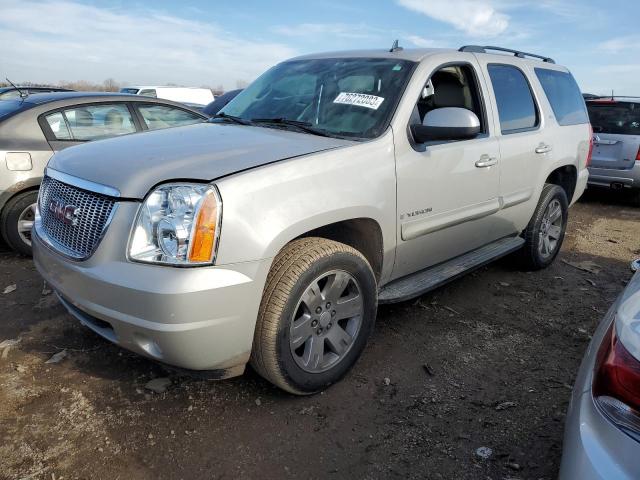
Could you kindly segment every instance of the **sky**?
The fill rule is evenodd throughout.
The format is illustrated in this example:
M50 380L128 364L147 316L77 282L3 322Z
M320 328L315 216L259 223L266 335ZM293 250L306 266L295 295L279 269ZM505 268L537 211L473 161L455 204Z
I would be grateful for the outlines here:
M456 48L466 44L497 45L550 56L573 72L583 92L640 96L640 35L639 30L640 2L636 0L535 0L295 0L197 0L191 1L137 0L0 0L0 76L19 82L27 81L45 83L82 80L100 83L109 78L128 84L203 86L233 88L251 81L272 65L293 56L322 51L367 48L389 48L396 38L404 48L429 47Z

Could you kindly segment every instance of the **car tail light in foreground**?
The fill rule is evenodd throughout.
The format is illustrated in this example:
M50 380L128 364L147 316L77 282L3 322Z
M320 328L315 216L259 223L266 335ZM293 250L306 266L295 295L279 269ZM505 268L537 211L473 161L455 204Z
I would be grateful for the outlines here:
M638 152L637 152L635 160L638 161L640 161L640 148L639 146Z
M602 412L615 424L636 438L640 438L640 361L631 355L616 335L614 321L606 334L598 352L594 374L593 389L593 395L595 402Z

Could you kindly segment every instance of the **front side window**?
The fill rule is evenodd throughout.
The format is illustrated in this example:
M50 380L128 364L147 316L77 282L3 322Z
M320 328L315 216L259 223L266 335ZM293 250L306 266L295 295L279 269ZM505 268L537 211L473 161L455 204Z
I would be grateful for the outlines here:
M576 81L570 73L542 68L535 68L535 72L550 103L557 121L559 125L564 126L589 123L584 100Z
M90 141L136 132L136 128L129 110L125 104L102 104L100 105L81 105L58 112L46 117L56 139L61 140ZM53 128L50 119L58 114L63 116L68 127L69 136L63 131L61 125L57 133Z
M154 130L191 124L201 122L202 118L190 112L178 108L160 105L150 105L139 105L138 109L145 123L150 130Z
M288 121L299 122L327 135L351 138L374 138L382 134L387 128L394 111L415 66L414 62L393 59L359 58L331 58L287 61L279 64L264 74L223 108L220 113L247 121L270 119L284 119ZM255 122L260 126L283 128L283 124L276 125L263 122Z
M595 133L605 133L635 135L640 135L640 103L611 100L596 100L587 102L588 112L591 124Z
M481 101L481 97L473 67L469 65L449 65L439 69L432 74L422 91L414 109L412 123L423 123L425 117L428 112L440 108L455 107L469 110L476 114L480 122L482 134L486 132L485 117Z
M535 128L539 121L535 102L528 82L522 71L516 67L510 65L496 64L490 64L488 70L497 104L501 130L503 134L515 133Z

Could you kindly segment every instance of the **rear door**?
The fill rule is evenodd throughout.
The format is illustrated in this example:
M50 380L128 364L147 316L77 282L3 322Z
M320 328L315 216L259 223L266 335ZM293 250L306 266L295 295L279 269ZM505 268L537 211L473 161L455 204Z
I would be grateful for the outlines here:
M633 168L640 149L640 103L608 99L606 100L594 100L587 102L588 111L594 134L594 146L591 166L597 168L616 169L620 170Z
M546 129L536 94L528 79L523 62L506 57L498 59L495 55L478 55L492 93L490 103L494 110L500 149L500 186L501 208L497 215L501 220L495 224L495 238L510 235L522 229L522 221L530 218L531 202L544 164L553 154L553 139Z

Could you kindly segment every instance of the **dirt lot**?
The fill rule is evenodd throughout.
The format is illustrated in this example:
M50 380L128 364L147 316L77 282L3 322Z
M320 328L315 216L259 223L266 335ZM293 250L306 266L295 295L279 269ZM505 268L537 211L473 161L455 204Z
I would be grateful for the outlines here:
M519 273L508 258L414 301L380 309L376 332L356 368L339 384L314 397L296 398L280 392L250 371L242 377L220 382L171 370L110 345L71 318L46 289L30 261L6 251L0 253L0 340L19 339L17 345L0 351L0 478L123 478L394 478L555 479L560 459L564 417L574 376L591 332L630 276L629 261L640 253L640 211L615 198L591 196L571 209L569 232L560 257L550 269L534 273ZM153 378L169 378L170 384L164 393L153 393L144 387ZM479 446L493 449L488 460L476 455ZM57 363L44 363L63 349L67 356ZM566 263L586 262L593 274ZM16 290L1 294L11 284Z

